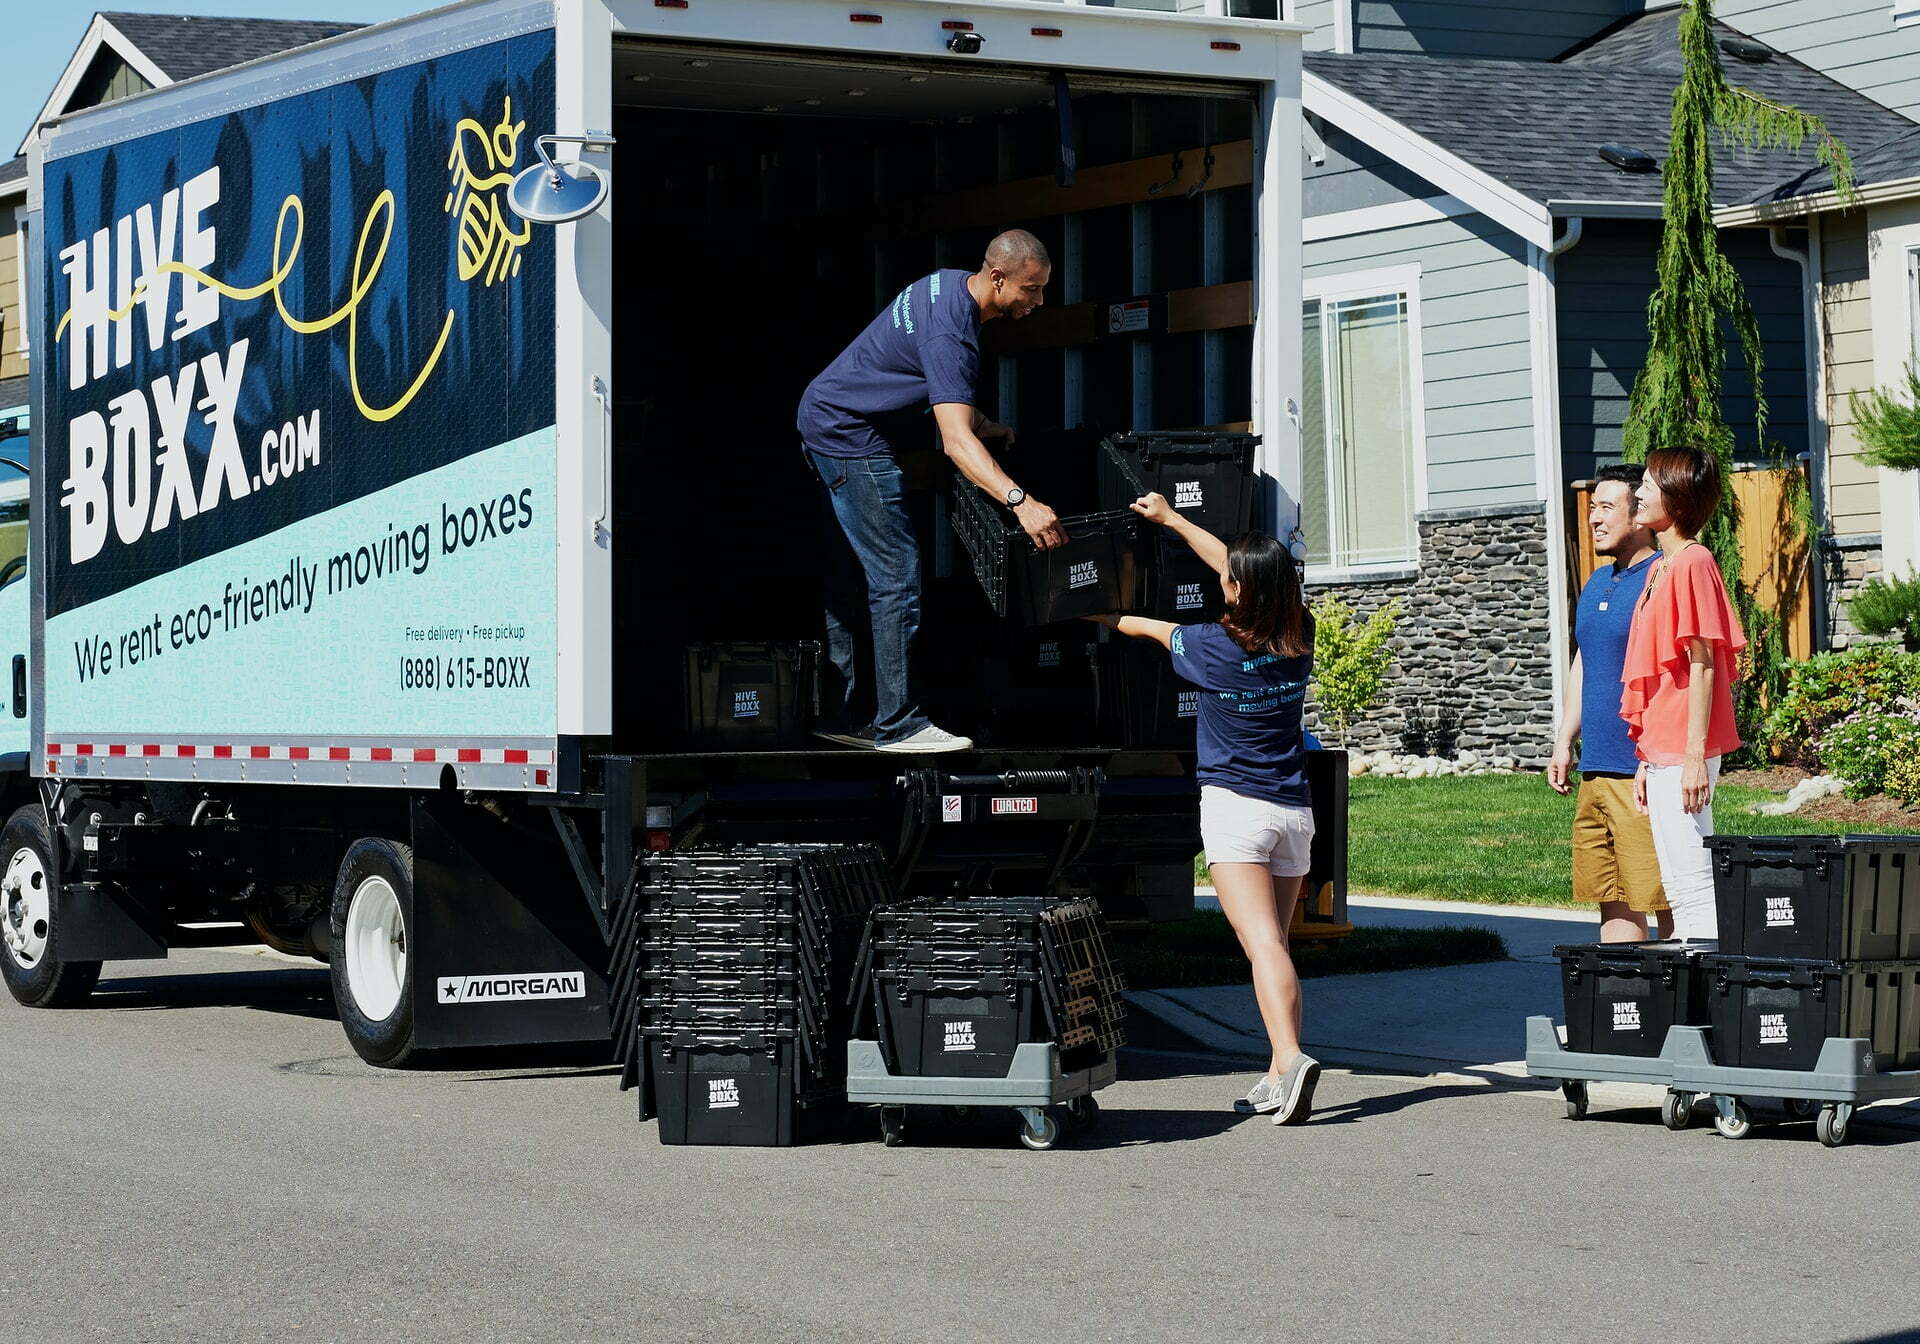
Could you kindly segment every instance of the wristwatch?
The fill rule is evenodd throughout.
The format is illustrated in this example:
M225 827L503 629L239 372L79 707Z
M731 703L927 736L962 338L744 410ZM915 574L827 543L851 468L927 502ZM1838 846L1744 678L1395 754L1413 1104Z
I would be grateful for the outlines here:
M1027 495L1023 488L1015 486L1006 491L1005 501L1007 506L1015 508L1026 501Z

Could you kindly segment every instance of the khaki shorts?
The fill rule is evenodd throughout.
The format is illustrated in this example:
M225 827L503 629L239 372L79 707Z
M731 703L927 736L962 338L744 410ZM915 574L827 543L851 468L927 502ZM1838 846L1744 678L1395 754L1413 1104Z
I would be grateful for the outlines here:
M1585 903L1624 902L1637 913L1655 913L1667 910L1651 823L1634 805L1632 779L1586 777L1579 786L1572 836L1572 881L1574 900Z

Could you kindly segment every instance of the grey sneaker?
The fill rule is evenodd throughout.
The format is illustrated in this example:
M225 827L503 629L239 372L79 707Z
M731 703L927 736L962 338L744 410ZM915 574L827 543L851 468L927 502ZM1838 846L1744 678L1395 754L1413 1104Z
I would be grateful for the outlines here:
M1270 1080L1264 1076L1254 1084L1246 1097L1234 1101L1234 1110L1241 1115L1264 1114L1278 1109L1282 1103L1284 1079Z
M908 737L897 741L876 744L880 752L904 753L940 753L970 750L974 744L970 738L952 734L930 724Z
M822 730L816 730L812 736L842 745L868 750L875 749L876 743L869 730L858 732L841 732Z
M1321 1070L1320 1062L1303 1053L1296 1057L1280 1080L1278 1089L1281 1099L1275 1111L1273 1124L1304 1124L1311 1114L1313 1096Z

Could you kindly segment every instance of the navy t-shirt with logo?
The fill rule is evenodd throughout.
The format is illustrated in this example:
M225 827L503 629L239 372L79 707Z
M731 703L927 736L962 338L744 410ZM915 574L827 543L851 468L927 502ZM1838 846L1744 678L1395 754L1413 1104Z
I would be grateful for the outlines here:
M1576 607L1575 636L1582 660L1582 713L1580 771L1633 775L1638 767L1637 751L1620 714L1624 660L1634 612L1650 571L1652 554L1622 571L1611 564L1600 566L1583 587Z
M1311 797L1306 778L1302 715L1312 656L1250 655L1217 623L1177 626L1169 641L1175 673L1201 689L1196 730L1199 783L1222 787L1240 795L1286 806L1311 806Z
M979 360L980 307L967 289L968 270L939 270L912 283L806 388L795 422L805 446L824 456L855 459L893 452L892 436L932 405L946 403L974 404Z

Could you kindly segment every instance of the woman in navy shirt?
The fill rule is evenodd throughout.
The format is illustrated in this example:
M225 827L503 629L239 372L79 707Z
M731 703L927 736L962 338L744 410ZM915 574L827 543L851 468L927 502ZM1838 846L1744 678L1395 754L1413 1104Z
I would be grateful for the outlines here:
M1132 505L1134 512L1174 532L1219 575L1228 610L1219 623L1184 625L1130 616L1095 618L1125 636L1153 640L1168 648L1176 673L1201 689L1196 734L1204 848L1218 899L1251 964L1254 989L1272 1047L1270 1069L1235 1107L1245 1113L1274 1113L1276 1123L1301 1123L1309 1116L1320 1065L1300 1050L1301 994L1285 938L1309 871L1314 824L1306 775L1302 709L1312 663L1313 619L1305 604L1299 571L1283 543L1261 531L1248 532L1227 545L1177 513L1160 494L1148 494Z

